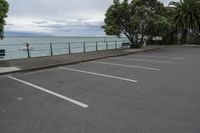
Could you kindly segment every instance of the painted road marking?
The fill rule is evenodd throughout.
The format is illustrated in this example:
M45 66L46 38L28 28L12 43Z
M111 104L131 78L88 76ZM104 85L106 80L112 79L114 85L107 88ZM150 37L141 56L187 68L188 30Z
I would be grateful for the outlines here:
M166 56L152 55L135 55L133 56L142 57L154 57L158 58L156 57L161 58L165 58L179 60L183 60L183 58L177 57L172 57Z
M94 75L105 77L110 78L122 80L126 81L133 82L137 83L139 81L130 79L118 77L110 75L109 75L98 73L86 71L75 69L73 69L65 67L58 67L61 69L70 70L71 71L83 73Z
M123 60L136 61L141 61L152 62L163 63L174 64L174 62L164 61L156 60L142 59L137 59L133 58L135 59L131 58L124 58L118 57L116 58L111 58L114 59L119 59Z
M136 68L145 69L152 70L159 71L161 70L157 68L145 67L141 66L129 65L121 64L113 63L101 62L95 61L93 61L89 63L93 63L102 64L108 65L119 66L125 67Z
M87 108L89 106L85 104L80 102L67 97L54 92L41 87L28 82L22 80L17 78L11 77L13 76L8 76L8 78L12 79L27 85L42 91L50 94L65 100L75 104L84 108Z

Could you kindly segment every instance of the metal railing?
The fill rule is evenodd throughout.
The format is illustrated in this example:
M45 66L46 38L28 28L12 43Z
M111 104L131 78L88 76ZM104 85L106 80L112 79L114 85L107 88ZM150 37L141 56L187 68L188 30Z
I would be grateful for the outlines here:
M123 43L127 43L127 39L126 41L104 41L84 42L75 42L55 43L36 43L28 44L30 43L22 44L0 44L0 49L5 49L6 51L6 55L4 59L10 59L27 58L45 56L50 56L67 54L78 53L83 53L93 51L108 50L115 49L119 49L123 48L122 45Z

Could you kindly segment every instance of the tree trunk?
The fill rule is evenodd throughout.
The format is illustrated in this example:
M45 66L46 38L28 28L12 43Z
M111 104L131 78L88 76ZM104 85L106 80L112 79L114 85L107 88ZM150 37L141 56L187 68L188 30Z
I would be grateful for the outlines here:
M129 40L131 44L130 43L130 48L140 48L143 46L138 42L139 40L138 36L140 35L134 35L134 36L125 32L124 33Z
M184 29L181 36L181 44L186 44L187 42L187 37L188 33L187 29Z
M131 45L130 43L130 48L134 48L135 46L134 42L135 41L131 40L130 41Z
M134 40L129 34L125 33L126 36L129 40L131 44L130 43L130 48L134 48L135 47L135 43Z

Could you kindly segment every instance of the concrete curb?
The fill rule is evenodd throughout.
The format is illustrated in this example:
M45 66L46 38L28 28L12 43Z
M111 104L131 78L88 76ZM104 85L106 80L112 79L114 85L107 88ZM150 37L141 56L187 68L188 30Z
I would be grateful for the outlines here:
M106 56L96 57L86 59L82 60L78 60L69 62L65 62L53 64L48 65L40 66L33 68L24 69L20 70L13 71L0 73L0 75L5 75L19 73L23 73L35 71L47 69L58 67L68 65L77 64L83 62L92 61L100 59L112 57L123 56L132 54L142 52L156 50L169 47L171 46L161 46L163 47L152 48L144 49L140 49L136 51L126 53L120 54L115 54Z

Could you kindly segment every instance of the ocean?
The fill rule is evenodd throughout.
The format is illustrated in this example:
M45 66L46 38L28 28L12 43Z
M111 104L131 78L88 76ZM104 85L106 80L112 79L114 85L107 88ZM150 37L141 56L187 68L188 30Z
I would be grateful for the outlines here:
M0 40L0 49L5 49L5 53L6 55L2 58L0 58L2 60L17 59L26 58L28 57L28 53L26 47L26 43L30 44L30 48L29 52L31 57L49 56L53 54L54 55L59 55L73 53L87 52L91 51L102 50L120 48L122 43L124 42L128 42L128 39L125 37L118 38L116 37L6 37L2 40Z

